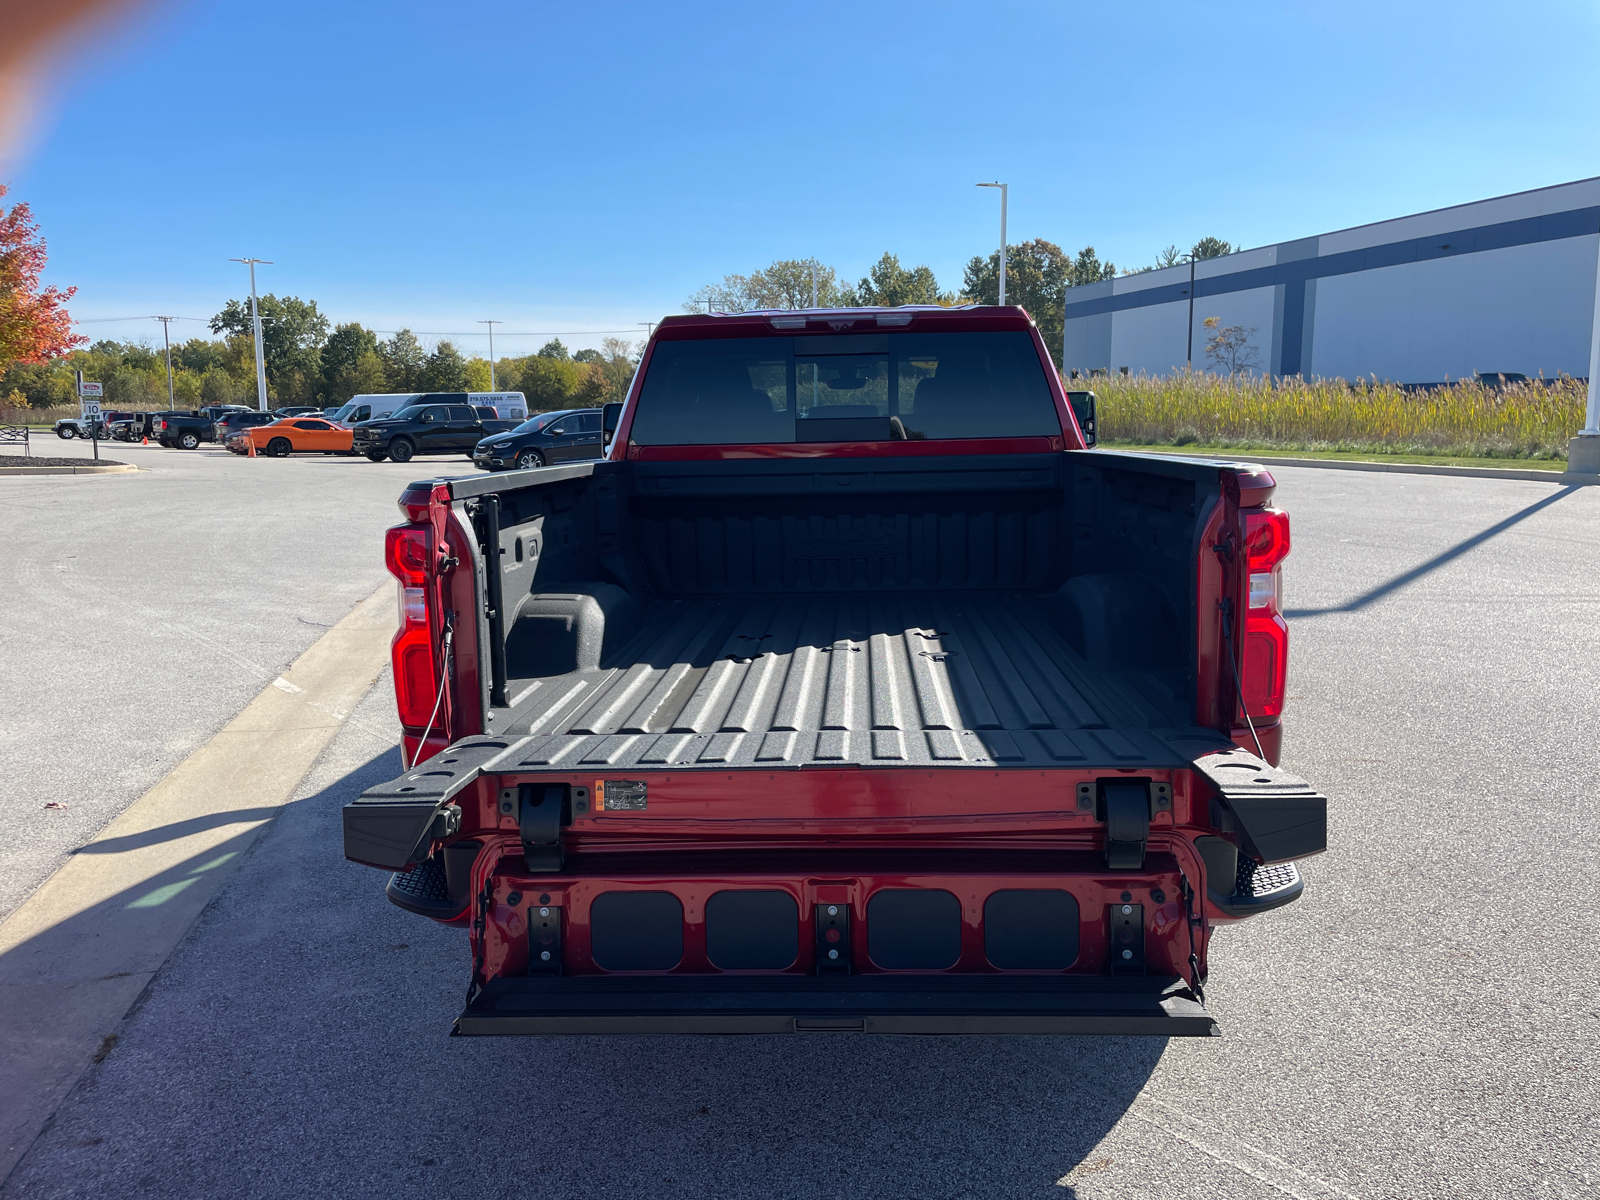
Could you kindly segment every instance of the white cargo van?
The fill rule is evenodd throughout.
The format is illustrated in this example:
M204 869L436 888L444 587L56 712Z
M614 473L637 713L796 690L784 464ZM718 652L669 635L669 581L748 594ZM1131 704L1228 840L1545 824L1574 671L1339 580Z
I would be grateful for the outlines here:
M395 393L391 394L362 394L354 396L344 405L323 413L323 417L347 426L363 421L381 418L401 409L425 393Z
M529 415L524 394L520 392L491 392L487 393L469 393L469 403L476 408L493 408L497 419L525 421Z
M489 392L485 393L417 393L363 394L352 397L345 405L322 414L327 418L347 426L392 415L411 404L426 399L447 402L461 403L464 394L467 403L478 409L491 408L495 419L522 421L527 419L528 413L524 394L520 392Z

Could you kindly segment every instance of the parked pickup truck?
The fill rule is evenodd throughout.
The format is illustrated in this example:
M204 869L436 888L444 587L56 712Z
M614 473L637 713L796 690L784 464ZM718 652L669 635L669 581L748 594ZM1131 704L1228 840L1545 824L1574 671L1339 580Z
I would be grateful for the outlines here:
M214 422L216 418L203 412L169 412L152 413L148 436L157 440L163 447L171 448L196 449L202 442L215 441Z
M878 1032L1208 1035L1217 1031L1203 998L1212 930L1294 901L1305 886L1296 862L1326 848L1326 798L1278 767L1287 647L1278 580L1290 533L1268 472L1242 463L1095 451L1087 441L1033 322L1014 306L670 316L655 329L604 461L409 485L385 552L401 591L392 658L407 771L344 807L345 856L391 873L386 893L400 907L467 930L471 979L457 1034Z
M468 403L468 393L432 393L419 396L409 405L388 416L358 423L353 426L353 449L375 463L387 457L404 464L417 454L460 454L470 457L478 443L487 435L508 431L518 426L521 421L497 419L493 407L476 408Z

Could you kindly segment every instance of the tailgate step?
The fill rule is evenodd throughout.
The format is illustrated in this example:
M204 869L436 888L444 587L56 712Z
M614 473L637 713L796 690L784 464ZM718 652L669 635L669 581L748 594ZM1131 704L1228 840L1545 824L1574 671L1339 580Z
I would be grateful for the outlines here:
M456 1036L515 1036L617 1034L765 1034L807 1032L852 1032L912 1034L1028 1034L1120 1036L1218 1036L1217 1024L1182 979L1174 977L873 975L857 976L721 976L579 976L494 980L468 1004L453 1028Z

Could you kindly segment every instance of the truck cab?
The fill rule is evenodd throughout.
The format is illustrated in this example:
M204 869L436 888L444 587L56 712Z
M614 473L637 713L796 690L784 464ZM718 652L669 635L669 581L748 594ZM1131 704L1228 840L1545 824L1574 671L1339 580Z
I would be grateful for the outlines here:
M1305 887L1297 862L1326 848L1326 798L1278 766L1287 646L1277 579L1290 537L1270 473L1243 463L1095 451L1083 427L1094 397L1066 393L1033 323L1020 308L971 306L670 316L655 329L603 460L464 479L421 479L405 490L385 550L402 595L393 659L406 771L345 807L345 856L386 870L391 902L467 932L469 989L459 1035L696 1032L1097 1033L1202 1036L1217 1032L1204 995L1212 930L1292 903Z

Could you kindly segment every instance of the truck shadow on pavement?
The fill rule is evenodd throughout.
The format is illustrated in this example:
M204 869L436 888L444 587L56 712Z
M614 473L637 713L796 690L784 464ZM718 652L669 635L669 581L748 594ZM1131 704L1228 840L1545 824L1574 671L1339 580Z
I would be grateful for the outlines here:
M756 1037L468 1039L447 1036L464 997L469 967L465 934L400 911L382 895L386 875L342 860L340 807L366 787L393 776L395 751L389 748L283 811L252 847L243 836L106 903L125 907L235 847L245 848L233 876L196 921L121 1029L115 1045L91 1066L3 1187L0 1196L44 1197L89 1194L305 1196L742 1196L1076 1196L1067 1174L1086 1161L1133 1104L1166 1050L1163 1039L1039 1038L877 1038L843 1033ZM77 934L71 917L45 936L60 947Z
M1568 485L1435 556L1414 568L1398 575L1344 604L1330 607L1285 610L1284 617L1294 619L1357 612L1442 567L1541 511L1580 490L1577 485Z

